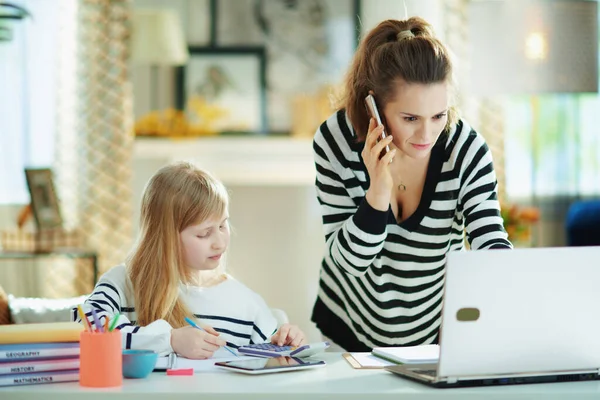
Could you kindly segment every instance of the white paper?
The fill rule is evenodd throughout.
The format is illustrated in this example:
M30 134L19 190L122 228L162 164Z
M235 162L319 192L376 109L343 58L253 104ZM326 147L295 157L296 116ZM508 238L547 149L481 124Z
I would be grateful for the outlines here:
M221 348L216 351L211 359L199 360L188 359L180 356L177 357L174 369L184 369L193 368L195 372L220 371L222 370L215 366L215 362L224 362L224 361L256 359L256 357L248 356L235 356L223 348ZM164 357L159 357L155 366L155 369L165 369L169 368L169 356Z
M437 363L439 359L439 345L422 345L420 346L398 347L384 347L374 348L372 352L374 355L398 362L399 363L409 364L418 363Z
M397 365L394 363L389 361L375 356L370 353L366 352L360 353L350 353L351 356L363 367L379 368L383 368L386 366Z

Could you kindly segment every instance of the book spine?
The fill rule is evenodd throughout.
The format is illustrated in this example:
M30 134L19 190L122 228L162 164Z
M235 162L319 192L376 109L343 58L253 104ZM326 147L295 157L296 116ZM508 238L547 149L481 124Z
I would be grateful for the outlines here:
M79 380L79 370L49 372L34 374L28 374L1 376L0 379L0 386L14 386L19 385L40 384L62 382L71 382Z
M23 359L33 359L57 357L79 356L80 351L79 347L72 348L59 348L53 349L49 348L43 349L37 349L35 348L29 349L2 351L0 353L0 361L13 361Z
M25 361L21 362L0 363L0 375L31 373L79 369L80 362L78 358L74 358L72 359L61 359L29 362Z

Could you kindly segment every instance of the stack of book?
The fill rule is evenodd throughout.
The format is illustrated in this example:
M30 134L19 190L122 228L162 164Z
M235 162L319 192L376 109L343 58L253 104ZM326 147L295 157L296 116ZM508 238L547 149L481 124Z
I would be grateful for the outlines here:
M73 322L59 322L57 323L45 323L4 325L0 326L0 386L20 385L79 381L79 357L80 349L79 342L80 332L84 329L81 324Z

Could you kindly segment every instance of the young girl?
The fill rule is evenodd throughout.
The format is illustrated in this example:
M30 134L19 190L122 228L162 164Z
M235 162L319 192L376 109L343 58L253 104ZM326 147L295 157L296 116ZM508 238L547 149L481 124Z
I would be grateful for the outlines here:
M218 348L227 344L233 347L270 341L275 344L297 346L305 343L305 335L297 326L286 324L279 326L271 311L263 299L240 282L223 274L209 283L200 278L207 272L217 269L229 243L230 235L228 220L228 194L223 184L209 174L188 163L177 163L161 168L150 180L145 189L142 200L140 236L134 250L125 265L116 266L102 276L83 307L89 321L93 325L91 311L93 307L101 320L118 318L116 327L122 331L123 348L152 349L163 355L174 352L188 358L199 359L210 358ZM192 327L184 321L187 316L200 324L204 331ZM80 321L74 309L73 320Z

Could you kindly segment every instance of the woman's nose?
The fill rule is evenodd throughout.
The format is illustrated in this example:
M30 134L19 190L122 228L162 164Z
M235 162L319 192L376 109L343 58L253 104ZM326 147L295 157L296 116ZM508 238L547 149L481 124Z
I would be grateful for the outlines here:
M417 132L417 136L423 143L424 144L428 143L428 140L431 135L433 127L431 123L428 121L424 121L421 125L419 130Z

